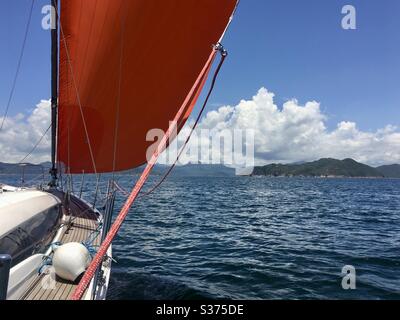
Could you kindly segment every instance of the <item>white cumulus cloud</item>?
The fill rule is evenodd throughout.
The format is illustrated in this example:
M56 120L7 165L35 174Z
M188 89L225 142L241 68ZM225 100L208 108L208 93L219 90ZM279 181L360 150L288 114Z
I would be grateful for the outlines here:
M18 163L28 154L39 141L50 125L51 112L50 101L42 100L29 115L19 114L13 117L7 117L4 122L3 130L0 133L0 162ZM48 133L42 140L32 155L25 160L25 162L38 163L49 161L50 157L51 143L50 133ZM0 121L4 120L0 117Z
M365 132L358 129L356 123L348 121L337 124L337 128L333 130L328 130L326 124L327 116L322 113L318 102L311 101L302 106L295 100L288 101L280 108L274 103L274 94L265 88L261 88L251 100L242 100L237 106L222 106L217 110L209 112L198 126L198 132L202 129L209 129L218 132L239 129L244 130L249 129L254 131L255 137L255 152L256 164L264 164L274 162L282 162L286 163L302 161L310 161L326 157L341 159L350 158L372 165L400 163L400 131L395 127L390 125L374 132ZM185 128L180 135L182 142L189 129ZM205 143L204 138L200 143Z

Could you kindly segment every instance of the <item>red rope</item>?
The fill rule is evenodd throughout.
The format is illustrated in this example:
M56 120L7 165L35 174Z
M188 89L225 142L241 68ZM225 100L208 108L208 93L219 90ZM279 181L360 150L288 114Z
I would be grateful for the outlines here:
M177 124L184 114L187 106L190 102L196 91L203 76L209 69L213 61L217 51L213 50L207 62L195 83L175 117L168 130L161 141L148 164L147 165L121 210L105 239L73 294L71 300L80 300L83 296L97 270L107 253L107 251L122 225L132 206L139 194L150 174L159 157L159 156L166 147L170 138L177 128Z

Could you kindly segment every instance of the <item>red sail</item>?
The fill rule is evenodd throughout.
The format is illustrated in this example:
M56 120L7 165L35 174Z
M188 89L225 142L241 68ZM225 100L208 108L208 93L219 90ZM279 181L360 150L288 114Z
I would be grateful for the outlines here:
M190 101L180 123L186 121L192 110L204 83L193 91L193 87L209 59L213 44L217 43L223 34L236 5L237 0L61 0L60 63L58 134L58 161L64 164L71 173L97 173L126 170L146 163L146 151L154 142L145 141L148 131L152 129L167 130L172 119L185 101Z

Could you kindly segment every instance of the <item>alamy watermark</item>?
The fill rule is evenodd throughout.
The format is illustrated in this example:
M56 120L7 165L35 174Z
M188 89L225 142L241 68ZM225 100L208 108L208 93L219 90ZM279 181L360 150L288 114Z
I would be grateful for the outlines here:
M43 290L55 290L56 288L57 281L56 280L57 275L54 267L48 267L46 268L48 269L44 270L43 275L44 275L41 281L41 286Z
M342 288L345 290L356 290L356 271L355 267L350 265L347 265L343 267L342 272L342 277L343 275L342 282Z
M186 146L179 158L178 165L185 165L191 163L213 164L223 165L236 169L236 174L241 175L248 175L252 174L255 164L255 131L251 129L226 129L222 130L210 129L201 129L193 131L190 141ZM183 143L178 138L177 126L172 123L169 125L175 128L172 133L169 140L169 147L163 155L165 163L174 163L183 147ZM148 149L146 155L149 163L165 133L162 129L151 129L146 136L146 141L150 142L154 142Z
M341 23L343 29L346 30L353 30L357 29L357 23L356 12L356 8L352 5L345 5L342 9L342 13L344 16Z
M42 27L45 30L52 30L56 29L56 21L57 17L56 10L53 6L49 5L46 5L42 7L42 11L41 11L44 16L41 21Z

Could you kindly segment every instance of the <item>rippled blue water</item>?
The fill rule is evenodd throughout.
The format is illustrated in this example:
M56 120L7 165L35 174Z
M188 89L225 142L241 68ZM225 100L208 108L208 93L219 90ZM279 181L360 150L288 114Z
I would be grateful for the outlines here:
M183 178L171 177L155 194L138 202L133 209L113 246L114 256L118 262L113 268L109 299L186 299L209 298L249 299L400 299L400 180L358 179L331 179L259 178L234 177L230 178ZM357 290L344 291L341 286L342 277L341 272L344 265L353 265L357 272ZM133 183L131 177L123 176L118 178L124 187L129 188ZM123 204L120 196L117 205Z

